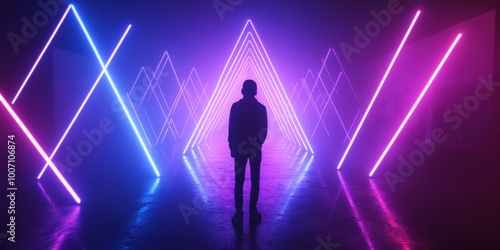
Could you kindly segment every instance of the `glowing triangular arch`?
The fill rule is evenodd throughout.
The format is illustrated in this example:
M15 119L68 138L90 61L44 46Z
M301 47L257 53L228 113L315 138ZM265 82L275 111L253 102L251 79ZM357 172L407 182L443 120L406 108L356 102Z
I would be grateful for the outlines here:
M251 20L248 20L245 25L229 58L225 66L207 106L205 109L190 138L183 153L198 144L223 124L227 121L228 111L231 104L232 97L237 94L241 86L244 73L251 69L255 75L263 94L267 97L269 107L276 118L279 128L286 138L304 148L308 151L314 153L294 110L272 63Z

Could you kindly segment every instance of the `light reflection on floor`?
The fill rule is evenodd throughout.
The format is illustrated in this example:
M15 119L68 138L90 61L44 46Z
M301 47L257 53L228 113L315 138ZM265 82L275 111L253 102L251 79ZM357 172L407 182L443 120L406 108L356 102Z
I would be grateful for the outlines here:
M160 178L135 179L131 176L114 176L110 183L102 183L94 187L93 200L86 201L80 206L63 206L52 201L51 196L45 190L42 183L37 184L43 197L38 210L33 210L39 216L36 236L44 238L23 243L27 248L42 245L49 249L129 248L136 249L319 249L329 243L342 249L411 249L428 246L416 236L410 233L399 214L391 205L390 197L376 180L353 178L352 174L336 171L324 158L309 153L290 143L276 139L265 145L261 170L261 191L258 206L263 216L262 224L254 229L249 226L247 211L243 231L234 230L230 222L234 209L233 189L234 185L234 166L226 144L222 137L205 142L183 155L176 155L162 170L169 171ZM248 211L250 188L250 171L247 167L244 191L244 210Z

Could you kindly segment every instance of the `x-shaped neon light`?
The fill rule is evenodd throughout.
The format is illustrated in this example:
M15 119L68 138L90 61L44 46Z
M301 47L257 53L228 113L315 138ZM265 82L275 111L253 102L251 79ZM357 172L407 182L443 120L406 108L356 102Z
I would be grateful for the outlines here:
M134 131L151 165L157 176L159 176L159 173L154 162L138 132L137 128L130 115L115 85L107 70L108 67L129 31L132 26L129 25L116 46L105 65L98 51L79 14L74 6L70 5L66 10L51 36L41 52L20 88L13 99L12 104L16 103L32 74L38 65L59 29L66 18L70 10L73 12L79 24L94 52L100 64L103 69L98 78L94 83L91 89L85 98L84 101L71 121L50 157L44 152L29 131L16 114L9 106L4 105L9 111L19 125L46 161L46 164L38 176L40 180L48 165L56 174L56 175L73 197L77 203L80 203L80 199L66 181L52 162L52 158L56 153L77 119L82 110L98 84L105 74L110 84Z

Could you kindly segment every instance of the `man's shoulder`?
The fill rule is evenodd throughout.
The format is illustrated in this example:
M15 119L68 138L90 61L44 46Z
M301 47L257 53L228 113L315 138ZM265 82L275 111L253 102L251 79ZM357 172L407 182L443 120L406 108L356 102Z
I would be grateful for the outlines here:
M257 100L258 106L262 109L266 109L265 105L264 105L258 101Z

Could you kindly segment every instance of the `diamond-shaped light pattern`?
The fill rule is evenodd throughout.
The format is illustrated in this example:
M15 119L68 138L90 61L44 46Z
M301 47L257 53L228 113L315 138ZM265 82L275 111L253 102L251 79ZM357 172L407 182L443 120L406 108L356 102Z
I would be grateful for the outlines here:
M184 93L187 100L189 114L180 133L182 137L189 127L194 127L200 119L203 112L204 108L207 104L209 100L206 90L208 84L203 84L200 79L197 71L194 67L190 72L190 73L186 81Z
M275 119L281 132L287 139L309 151L313 152L312 148L287 95L258 34L251 20L248 20L224 68L220 78L210 99L194 131L189 140L184 152L195 146L215 132L221 129L227 122L231 105L234 101L238 100L241 95L240 91L242 83L246 79L251 78L255 79L259 87L258 98L270 109L271 119Z
M337 55L334 49L329 49L318 74L314 75L311 70L308 70L305 77L301 79L300 86L295 87L293 103L296 109L301 110L300 115L300 119L307 122L306 131L311 138L326 136L342 136L344 142L348 141L352 134L352 128L357 119L360 109L360 103L356 92L343 68Z
M203 85L195 68L192 69L187 79L181 82L178 77L170 55L165 51L156 69L146 68L142 68L131 89L127 94L141 128L146 137L151 148L160 145L166 140L177 140L182 137L188 128L192 127L197 123L208 100L206 90L207 84Z

